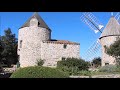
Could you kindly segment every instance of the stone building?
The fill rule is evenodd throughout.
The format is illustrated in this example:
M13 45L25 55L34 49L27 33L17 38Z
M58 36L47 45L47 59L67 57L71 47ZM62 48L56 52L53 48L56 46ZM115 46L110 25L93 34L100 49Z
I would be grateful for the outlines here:
M116 63L116 62L115 58L106 54L105 50L105 46L109 46L113 43L114 43L115 40L116 42L116 37L119 37L120 35L120 25L118 21L112 16L108 22L100 37L100 39L99 37L102 48L102 66L110 64L115 65Z
M44 65L42 66L46 66L55 67L57 65L57 61L62 60L64 58L72 57L77 58L81 57L79 56L80 50L79 52L80 44L78 43L72 42L64 40L59 40L51 39L51 30L39 15L36 11L36 13L35 12L21 28L20 26L18 37L18 51L20 66L21 67L33 66L36 65L37 59L43 59L44 61Z

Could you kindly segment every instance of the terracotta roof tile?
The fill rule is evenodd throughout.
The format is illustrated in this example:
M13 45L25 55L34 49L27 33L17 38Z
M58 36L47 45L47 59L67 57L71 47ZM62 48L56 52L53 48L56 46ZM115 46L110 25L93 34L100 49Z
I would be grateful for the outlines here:
M48 43L61 44L69 44L80 45L80 43L73 42L65 40L52 40L48 41L43 41L43 43Z

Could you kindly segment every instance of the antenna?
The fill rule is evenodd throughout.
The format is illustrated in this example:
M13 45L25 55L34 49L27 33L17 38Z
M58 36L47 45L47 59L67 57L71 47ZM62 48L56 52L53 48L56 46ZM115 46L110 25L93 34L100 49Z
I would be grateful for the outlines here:
M93 14L89 12L86 12L84 13L83 14L80 18L85 24L89 26L89 28L95 32L96 33L100 32L101 33L102 33L101 29L102 30L104 26L103 25Z

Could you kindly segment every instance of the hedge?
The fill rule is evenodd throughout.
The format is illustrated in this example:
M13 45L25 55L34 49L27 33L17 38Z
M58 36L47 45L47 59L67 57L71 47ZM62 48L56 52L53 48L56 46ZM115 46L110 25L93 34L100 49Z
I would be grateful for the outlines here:
M29 67L21 68L16 71L12 74L10 78L67 78L70 76L68 74L55 68L45 67L35 66L33 67Z

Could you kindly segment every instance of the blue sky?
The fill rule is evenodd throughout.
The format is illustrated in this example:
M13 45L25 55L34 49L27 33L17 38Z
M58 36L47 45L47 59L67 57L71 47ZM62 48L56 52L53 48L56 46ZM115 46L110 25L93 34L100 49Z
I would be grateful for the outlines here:
M81 16L83 12L39 12L39 14L51 29L52 31L52 38L54 39L63 40L67 40L76 42L80 43L80 57L84 57L83 56L88 49L92 43L98 39L100 35L100 33L95 34L87 25L80 20L80 16ZM0 12L0 34L2 35L4 34L4 30L8 28L8 27L11 28L12 32L16 34L16 37L18 37L18 31L21 26L32 16L33 12ZM108 21L111 16L111 12L92 12L99 20L104 26L106 25ZM100 54L99 52L98 57ZM115 12L114 14L116 14Z

